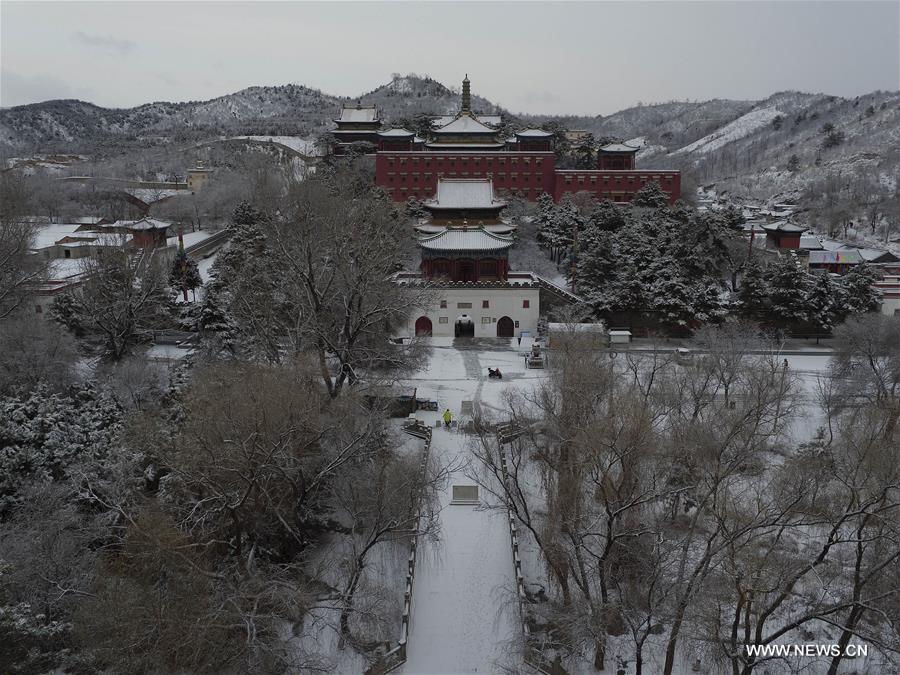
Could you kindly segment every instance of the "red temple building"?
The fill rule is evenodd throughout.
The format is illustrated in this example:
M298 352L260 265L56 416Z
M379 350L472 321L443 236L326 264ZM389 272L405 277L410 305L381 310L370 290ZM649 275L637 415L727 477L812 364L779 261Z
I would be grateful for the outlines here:
M345 108L337 122L335 152L340 155L353 141L366 140L375 146L376 184L386 189L395 201L402 202L412 197L423 201L436 198L439 179L490 179L496 190L534 201L543 193L550 194L557 202L569 193L589 192L599 199L621 202L630 202L635 193L647 184L655 182L668 194L670 203L674 203L681 195L681 176L678 170L635 169L636 148L623 143L614 143L599 148L597 169L557 169L552 133L538 129L527 129L503 137L500 127L502 121L499 115L478 115L472 111L470 82L467 76L463 82L460 110L456 115L433 118L429 138L420 139L411 131L403 129L382 130L375 107Z
M514 242L512 238L490 233L481 228L451 227L440 233L419 239L422 255L421 271L426 280L444 280L454 282L506 281L509 269L508 258L508 251Z
M785 221L778 221L770 224L763 225L766 235L767 243L772 247L782 249L800 249L801 236L807 231L806 227Z
M331 132L335 139L332 149L333 154L345 154L352 143L359 142L367 142L377 147L379 140L379 132L381 128L381 121L374 106L362 106L360 101L356 106L342 109L340 117L333 120L338 127Z
M500 212L507 206L506 202L496 197L491 179L449 179L441 178L438 182L435 198L424 201L423 205L430 215L429 222L436 225L461 224L465 222L482 225L495 225L501 223Z
M603 146L598 149L598 169L605 170L634 170L635 164L635 156L638 148L622 143L616 143Z

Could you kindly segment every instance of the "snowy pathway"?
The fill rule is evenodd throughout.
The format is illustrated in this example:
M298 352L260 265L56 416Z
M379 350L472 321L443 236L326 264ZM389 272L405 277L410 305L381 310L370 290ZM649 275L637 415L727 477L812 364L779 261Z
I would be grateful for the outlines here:
M491 673L516 671L519 664L515 643L520 631L514 600L514 581L509 537L504 511L488 510L475 506L449 504L453 483L471 485L473 481L466 476L466 466L461 466L450 478L442 500L440 541L435 544L426 543L420 547L413 594L411 626L406 664L402 668L403 675L436 674ZM499 407L503 390L507 387L533 383L541 371L525 371L518 349L505 345L473 345L458 349L436 341L428 369L414 378L422 396L434 395L439 401L439 413L419 414L431 426L447 406L458 417L462 401L479 401L487 407ZM432 440L432 454L445 466L452 462L456 466L470 461L469 436L435 428ZM503 383L485 380L487 365L501 367L506 378Z

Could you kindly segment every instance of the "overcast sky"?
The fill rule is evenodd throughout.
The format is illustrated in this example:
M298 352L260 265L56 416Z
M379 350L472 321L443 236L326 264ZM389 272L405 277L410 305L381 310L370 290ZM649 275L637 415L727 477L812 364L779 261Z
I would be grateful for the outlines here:
M642 102L720 98L759 99L786 88L851 96L879 89L900 89L900 2L597 2L593 3L545 2L314 3L294 2L16 2L0 1L0 106L10 106L58 98L80 98L104 106L127 107L158 100L180 101L208 99L254 85L305 84L335 95L356 96L389 81L391 73L417 72L455 87L468 72L475 92L515 112L605 114Z

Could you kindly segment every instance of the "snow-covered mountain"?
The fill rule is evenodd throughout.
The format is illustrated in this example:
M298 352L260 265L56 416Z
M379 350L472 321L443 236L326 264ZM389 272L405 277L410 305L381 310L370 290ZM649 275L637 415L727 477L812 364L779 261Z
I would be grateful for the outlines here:
M691 169L702 183L727 183L730 189L759 194L791 194L827 174L867 167L884 174L887 181L896 180L900 157L900 92L876 92L853 99L795 92L780 92L762 101L714 100L699 102L674 102L635 106L607 116L571 116L511 115L486 99L475 96L472 106L482 113L503 113L515 123L537 125L553 119L570 129L585 129L597 138L642 139L638 165ZM389 83L355 97L341 98L302 86L253 87L208 101L180 103L152 103L129 109L107 109L76 100L52 101L0 110L0 149L8 154L78 152L94 156L114 154L143 147L200 142L228 136L297 136L311 140L326 131L342 105L359 99L377 106L388 123L408 122L423 114L448 114L458 108L458 92L430 78L412 75L394 76Z

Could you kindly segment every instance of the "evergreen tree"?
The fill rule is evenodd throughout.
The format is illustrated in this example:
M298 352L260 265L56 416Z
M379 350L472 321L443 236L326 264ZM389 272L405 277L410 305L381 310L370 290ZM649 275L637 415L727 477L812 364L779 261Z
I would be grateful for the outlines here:
M659 312L659 318L664 324L675 327L690 327L705 323L716 321L724 315L724 309L719 291L715 286L702 282L693 282L677 273L658 276L650 288L650 296L653 309Z
M787 166L788 171L792 173L797 173L800 169L800 159L796 154L792 154L788 161Z
M764 270L756 256L751 256L744 265L740 286L737 295L737 304L739 315L749 319L759 319L763 316L768 306L770 299L769 285Z
M43 384L36 389L23 395L0 398L0 516L20 499L19 490L27 481L48 482L66 479L70 466L77 464L90 465L93 469L116 449L123 420L123 410L108 393L102 393L92 385L76 387L63 394L54 394Z
M211 279L207 287L200 318L200 327L214 351L224 349L233 353L241 353L271 361L277 361L280 356L281 338L289 321L283 310L278 281L279 274L268 248L263 228L268 222L268 217L244 201L236 207L230 227L232 236L228 247L220 253L211 271Z
M416 219L423 218L428 216L428 211L424 207L422 202L413 196L410 196L407 201L405 207L407 216L412 219Z
M210 285L203 297L198 324L200 334L210 351L217 354L224 351L236 356L238 343L237 334L237 328L227 309L227 302L224 298L228 294L223 289Z
M588 219L591 225L602 231L616 231L628 224L631 213L630 209L608 200L604 200L596 204L589 214Z
M51 319L64 326L76 336L81 337L84 333L84 328L80 320L81 310L78 303L78 300L74 294L67 292L56 297L51 304L49 311Z
M744 217L742 209L734 204L728 204L728 206L720 213L724 226L732 230L739 231L743 231L743 226L746 221Z
M539 243L547 245L553 229L556 206L551 196L545 192L538 197L537 204L538 210L535 218L535 222L537 226L537 233L536 237Z
M668 194L663 190L658 182L654 181L646 185L636 192L631 202L634 206L639 207L661 209L667 207L669 202Z
M863 262L852 269L843 277L841 285L844 292L845 307L847 314L865 313L879 310L881 302L881 292L872 285L878 280L878 273Z
M834 325L841 320L843 313L842 290L831 279L829 273L814 274L814 279L806 298L806 303L808 319L826 332L830 332Z
M170 271L169 282L171 286L183 292L186 301L188 290L193 290L202 285L203 281L200 275L197 263L187 255L183 247L180 247L173 261L172 267Z
M788 254L780 257L769 269L768 283L770 288L771 310L771 315L774 320L787 323L807 320L808 316L806 305L806 300L809 294L810 282L809 276L801 267L795 256Z

